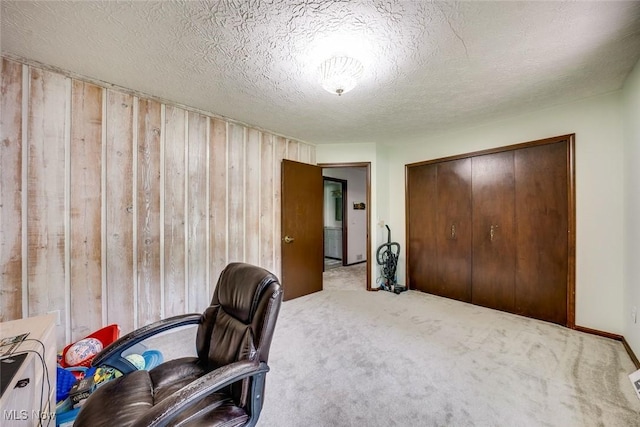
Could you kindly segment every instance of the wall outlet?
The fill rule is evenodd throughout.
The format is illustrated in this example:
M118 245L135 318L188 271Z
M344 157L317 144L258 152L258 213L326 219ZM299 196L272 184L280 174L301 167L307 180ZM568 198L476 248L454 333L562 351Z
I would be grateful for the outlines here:
M61 324L61 311L59 310L53 310L46 313L55 315L55 322L56 326L62 325Z

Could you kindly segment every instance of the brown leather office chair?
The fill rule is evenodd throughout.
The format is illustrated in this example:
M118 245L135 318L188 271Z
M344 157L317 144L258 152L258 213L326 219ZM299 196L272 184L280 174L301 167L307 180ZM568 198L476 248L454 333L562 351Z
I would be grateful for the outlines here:
M256 424L263 404L268 355L282 298L281 287L276 277L264 269L243 263L228 264L221 274L210 305L202 314L192 314L165 319L124 336L102 351L93 361L94 366L111 366L126 374L101 386L88 397L73 426L97 427L102 426L163 426L167 425L194 426L252 426ZM177 327L195 323L199 324L196 337L197 357L188 357L167 361L149 371L138 370L121 354L128 348L155 334Z

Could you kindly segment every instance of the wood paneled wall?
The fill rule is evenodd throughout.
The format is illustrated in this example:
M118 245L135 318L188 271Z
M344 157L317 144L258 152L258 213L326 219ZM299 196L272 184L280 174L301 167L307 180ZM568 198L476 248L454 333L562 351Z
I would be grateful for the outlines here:
M187 312L201 312L209 301L220 272L228 262L243 261L258 264L280 275L280 165L283 158L315 164L314 146L125 91L104 87L65 75L3 58L0 121L0 322L59 310L58 347L83 337L106 324L118 323L124 333L159 319Z

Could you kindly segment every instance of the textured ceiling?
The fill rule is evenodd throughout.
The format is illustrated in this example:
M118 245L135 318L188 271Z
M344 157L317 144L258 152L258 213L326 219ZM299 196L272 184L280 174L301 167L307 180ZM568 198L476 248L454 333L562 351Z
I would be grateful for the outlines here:
M640 55L640 2L439 2L383 0L363 1L331 0L107 1L2 1L1 45L3 53L45 63L86 76L184 104L313 143L350 142L376 142L389 143L575 100L619 89ZM358 87L339 98L326 92L318 85L317 66L334 53L345 53L360 59L366 69Z

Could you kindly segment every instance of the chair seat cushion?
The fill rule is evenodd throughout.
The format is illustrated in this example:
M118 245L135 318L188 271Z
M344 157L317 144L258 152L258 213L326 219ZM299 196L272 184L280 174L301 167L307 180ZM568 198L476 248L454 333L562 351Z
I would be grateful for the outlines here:
M187 357L171 360L166 362L149 371L149 375L154 389L153 396L155 404L163 400L174 392L185 386L206 373L206 371L199 362L198 358L192 357Z
M125 376L120 377L103 385L91 394L91 400L100 402L100 408L86 406L81 409L75 422L78 425L89 425L93 427L112 426L124 427L131 424L153 406L152 385L148 371L135 371ZM117 411L104 412L103 408L118 408Z
M235 405L229 393L230 387L201 399L198 403L186 410L170 423L174 425L196 427L205 426L212 427L217 426L232 427L245 425L249 418L245 410ZM154 404L157 404L181 388L189 384L207 372L197 358L187 357L168 361L149 371L149 375L153 388L153 396Z
M190 408L179 415L176 419L172 420L172 425L176 425L188 427L229 427L244 426L249 419L247 412L243 409L235 405L229 395L225 393L216 393L206 397Z
M79 425L89 425L93 427L103 427L112 426L125 427L132 424L154 405L153 384L149 371L135 371L127 375L116 379L103 385L92 394L92 399L100 399L102 407L118 408L118 410L107 414L103 411L81 410L75 422ZM169 424L190 427L232 427L245 425L249 418L245 410L235 405L229 394L225 393L215 393L202 399L193 406L183 412ZM163 394L174 388L179 388L180 380L171 384L165 383ZM185 379L186 384L194 379ZM156 404L160 401L156 399Z

